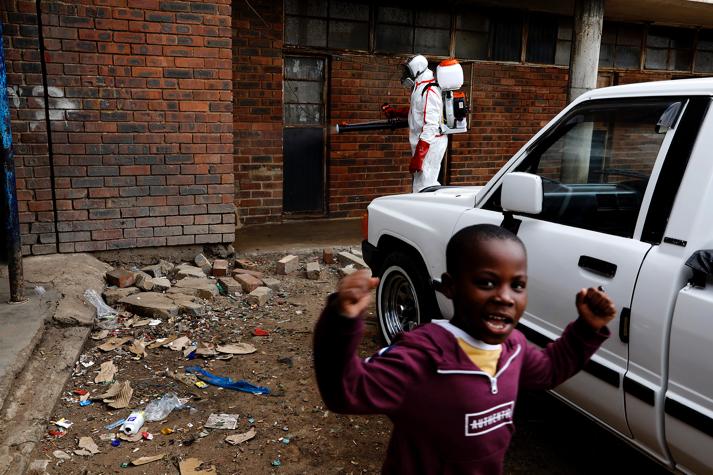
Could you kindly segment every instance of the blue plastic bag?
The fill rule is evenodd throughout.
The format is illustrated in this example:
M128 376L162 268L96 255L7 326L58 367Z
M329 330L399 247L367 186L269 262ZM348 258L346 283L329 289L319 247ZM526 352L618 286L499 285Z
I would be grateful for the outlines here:
M256 386L244 380L234 380L228 377L217 376L198 366L190 366L185 368L185 372L196 374L199 379L209 384L229 389L256 394L270 394L270 388L264 387Z

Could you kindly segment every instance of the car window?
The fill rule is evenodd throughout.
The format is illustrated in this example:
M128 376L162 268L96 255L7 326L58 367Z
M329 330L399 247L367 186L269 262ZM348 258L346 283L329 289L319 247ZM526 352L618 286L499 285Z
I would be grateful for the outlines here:
M516 170L540 175L543 183L543 210L536 218L609 234L632 237L647 184L667 130L673 124L682 104L673 98L658 101L588 104L573 111L532 150ZM486 203L485 208L499 210L499 191Z

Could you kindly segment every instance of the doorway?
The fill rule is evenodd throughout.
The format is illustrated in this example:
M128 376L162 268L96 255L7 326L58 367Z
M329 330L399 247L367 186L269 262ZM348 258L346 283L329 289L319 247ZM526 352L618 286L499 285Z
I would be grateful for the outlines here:
M284 86L283 173L283 212L289 214L306 215L325 214L325 184L326 180L325 165L326 148L325 105L325 59L321 57L303 56L285 56L283 82Z

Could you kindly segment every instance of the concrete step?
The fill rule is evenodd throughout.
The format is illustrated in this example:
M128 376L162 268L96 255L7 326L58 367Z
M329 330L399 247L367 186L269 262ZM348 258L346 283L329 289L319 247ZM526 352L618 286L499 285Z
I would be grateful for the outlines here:
M44 295L37 295L31 287L27 287L24 293L27 300L21 303L5 303L0 306L0 367L0 408L4 402L12 388L13 382L25 367L36 346L41 339L45 329L45 325L54 313L61 297L54 289L48 289ZM7 302L9 296L8 279L0 279L0 301Z
M48 326L42 338L22 372L13 382L10 391L0 412L0 419L3 423L0 427L0 475L14 475L23 474L30 463L30 456L35 446L44 436L48 421L67 381L71 375L75 363L91 330L87 327L68 327Z

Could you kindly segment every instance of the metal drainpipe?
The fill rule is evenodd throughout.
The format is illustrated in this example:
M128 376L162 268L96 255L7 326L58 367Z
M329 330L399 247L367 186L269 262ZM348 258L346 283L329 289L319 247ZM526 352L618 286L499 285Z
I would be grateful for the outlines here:
M10 287L11 302L22 302L24 284L18 207L16 191L16 181L14 159L12 148L11 122L7 89L7 75L5 65L2 28L2 24L0 21L0 131L2 138L2 147L0 151L0 161L2 162L4 175L2 204L7 212L6 232L7 236L9 281Z

